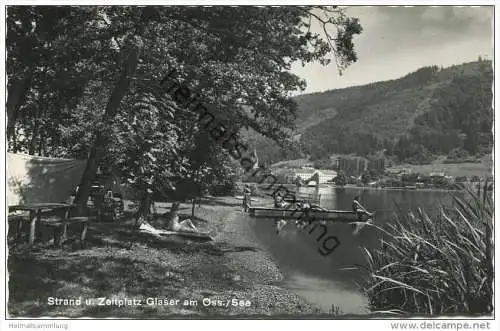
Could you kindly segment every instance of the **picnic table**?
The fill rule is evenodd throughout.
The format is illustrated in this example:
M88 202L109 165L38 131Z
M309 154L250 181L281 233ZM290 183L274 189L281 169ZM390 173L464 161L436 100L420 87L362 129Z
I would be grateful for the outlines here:
M78 223L83 225L80 237L80 239L83 245L87 230L87 224L90 219L89 217L70 217L70 210L76 205L64 203L32 203L20 205L9 206L9 213L14 213L9 215L9 221L17 221L18 238L20 236L23 223L30 221L29 244L32 246L36 239L37 226L42 223L52 227L54 232L54 243L56 247L59 247L66 238L67 229L68 225ZM49 217L45 219L42 219L42 214L48 212L53 212L60 217ZM26 219L26 215L14 214L20 211L28 211L30 216Z

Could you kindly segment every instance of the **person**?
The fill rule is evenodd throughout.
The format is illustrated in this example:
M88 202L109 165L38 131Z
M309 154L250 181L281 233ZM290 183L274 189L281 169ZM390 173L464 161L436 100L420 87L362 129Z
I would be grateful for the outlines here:
M353 228L353 235L358 235L362 228L366 225L372 222L372 219L373 213L368 212L360 203L359 200L359 196L355 196L352 203L353 211L357 213L358 222L351 223Z
M170 212L165 213L164 216L167 221L167 229L173 231L196 232L200 231L195 227L193 223L190 219L186 219L182 221L180 221L178 213L180 206L180 202L173 202L171 208Z
M274 221L274 227L277 235L278 234L279 234L283 228L287 225L287 221L283 219L279 219L277 217ZM284 208L286 207L286 203L283 197L283 196L276 194L274 197L274 207L277 208Z
M274 197L274 207L277 208L284 208L288 205L287 204L283 196L278 194L277 193Z
M249 207L251 206L251 190L248 184L245 184L243 195L243 207L245 212L247 212Z
M178 215L174 215L171 221L170 226L170 230L178 232L178 231L191 232L199 232L190 219L186 219L182 221L179 221L179 217Z
M373 215L374 214L369 212L360 204L359 200L359 196L355 196L352 204L353 211L357 213L358 219L360 221L365 221L368 219L372 217ZM365 220L365 216L367 219Z
M180 206L180 202L173 202L171 208L170 212L167 212L158 216L155 226L161 227L158 229L149 224L145 219L144 215L139 213L138 216L139 216L136 223L139 227L139 230L146 231L153 234L160 235L165 234L165 230L179 232L202 233L193 223L190 219L180 220L178 213Z
M308 215L309 214L309 210L311 210L311 204L307 202L298 202L296 205L296 210L300 210L300 214L297 215L297 219L298 218L295 222L296 225L298 229L303 229L309 225L310 223L305 220L309 218L308 216L304 219L303 215Z

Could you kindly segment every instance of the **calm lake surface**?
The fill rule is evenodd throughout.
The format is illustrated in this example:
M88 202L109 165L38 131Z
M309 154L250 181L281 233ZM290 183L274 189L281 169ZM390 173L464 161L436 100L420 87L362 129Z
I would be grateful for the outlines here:
M327 235L318 241L322 231L318 228L311 235L306 231L297 229L292 221L278 234L274 231L273 222L266 219L252 218L250 221L256 234L269 251L274 256L286 277L285 285L310 302L316 304L327 314L333 305L338 306L343 314L368 314L367 300L358 289L357 284L361 284L366 275L362 268L353 270L352 267L367 265L361 247L373 248L379 246L380 232L373 228L365 227L355 236L350 224L329 223ZM351 210L353 196L360 195L360 201L369 211L376 211L376 224L381 225L390 221L398 207L403 210L416 210L419 206L431 215L435 215L440 205L451 205L450 193L445 191L391 190L353 188L338 189L330 187L322 188L300 188L299 192L321 194L321 206L328 209ZM327 236L336 236L341 244L326 257L318 252Z

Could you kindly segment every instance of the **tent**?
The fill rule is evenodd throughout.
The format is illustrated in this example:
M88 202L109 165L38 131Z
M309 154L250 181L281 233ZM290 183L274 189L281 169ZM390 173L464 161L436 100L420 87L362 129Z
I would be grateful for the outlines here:
M63 159L59 158L32 156L32 155L7 153L7 206L28 203L50 202L54 203L67 202L75 188L79 184L86 165L86 160Z

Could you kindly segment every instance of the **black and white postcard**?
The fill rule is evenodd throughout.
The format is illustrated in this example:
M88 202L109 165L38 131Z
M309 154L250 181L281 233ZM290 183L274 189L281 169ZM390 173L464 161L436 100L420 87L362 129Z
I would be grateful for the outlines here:
M494 136L495 2L408 6L405 2L375 6L326 3L315 5L268 3L217 5L86 3L17 4L12 1L3 6L5 42L5 201L5 311L4 330L105 328L127 326L157 330L170 326L166 320L212 320L303 319L326 320L333 329L495 330Z

